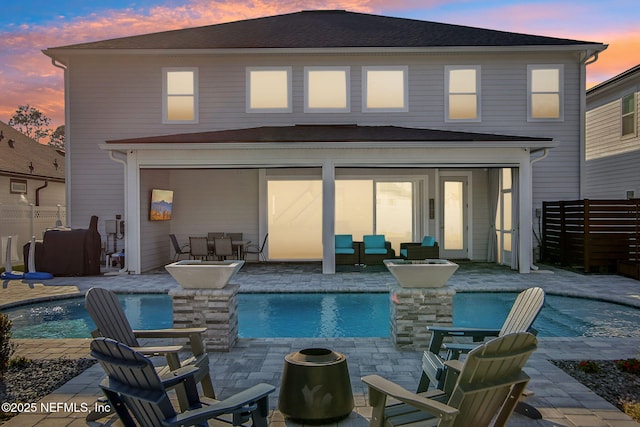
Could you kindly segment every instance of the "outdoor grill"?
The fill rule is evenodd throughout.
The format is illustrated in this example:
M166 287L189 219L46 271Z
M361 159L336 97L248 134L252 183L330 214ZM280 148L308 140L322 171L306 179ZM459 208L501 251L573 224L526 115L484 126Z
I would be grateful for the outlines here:
M312 422L336 420L343 418L350 414L354 407L354 403L346 357L342 354L325 348L308 348L286 355L280 390L279 401L279 410L283 415L292 419Z

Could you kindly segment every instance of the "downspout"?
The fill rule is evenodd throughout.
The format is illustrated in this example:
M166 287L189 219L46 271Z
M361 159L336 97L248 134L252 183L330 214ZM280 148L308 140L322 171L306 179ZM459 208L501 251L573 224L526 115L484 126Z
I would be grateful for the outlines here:
M40 206L40 190L44 189L44 188L48 187L48 180L45 180L43 185L35 189L35 204L36 206Z
M124 176L125 174L124 180L126 186L127 179L126 174L127 176L127 164L126 160L115 157L113 150L109 150L109 158L114 161L120 163L124 166ZM125 253L123 268L119 270L119 273L128 273L128 267L129 257L126 255L128 251L127 248L127 240L126 237L124 241L125 245L125 249L124 247ZM129 220L126 217L126 213L128 213L127 204L127 197L124 198L124 204L125 220Z
M52 58L51 62L54 67L62 69L64 72L64 87L65 109L65 150L66 164L71 165L72 156L70 150L67 149L70 139L70 128L69 111L70 105L69 101L68 78L68 69L64 64L60 63L54 58ZM70 226L71 210L71 167L66 167L65 174L65 189L66 221L68 226Z
M545 148L543 149L543 153L540 157L533 158L530 160L531 170L532 176L533 174L533 166L535 163L544 159L548 156L549 152L549 148ZM531 270L536 271L540 268L534 264L533 255L533 251L531 251L531 255L530 264Z
M599 56L599 51L592 52L587 50L584 54L584 58L580 62L581 66L580 73L580 114L579 118L580 122L579 135L580 150L579 179L579 199L583 199L586 177L585 168L586 170L586 66L596 62Z

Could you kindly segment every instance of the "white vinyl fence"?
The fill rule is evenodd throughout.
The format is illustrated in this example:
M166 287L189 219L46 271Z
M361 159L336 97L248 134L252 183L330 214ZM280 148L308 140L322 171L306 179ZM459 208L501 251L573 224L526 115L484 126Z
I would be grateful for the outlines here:
M12 264L18 265L23 263L23 246L30 241L32 236L39 240L42 239L45 231L58 225L66 225L66 208L60 205L54 206L14 205L6 205L0 204L0 266L4 266L6 255L8 237L12 235L11 258Z

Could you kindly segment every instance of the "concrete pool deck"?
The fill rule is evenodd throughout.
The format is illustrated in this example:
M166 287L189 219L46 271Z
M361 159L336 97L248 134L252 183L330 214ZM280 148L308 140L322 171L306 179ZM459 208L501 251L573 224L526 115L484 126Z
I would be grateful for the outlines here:
M258 382L267 382L279 387L284 355L307 347L328 347L347 355L356 407L349 417L332 425L345 426L366 426L371 412L366 402L365 388L359 378L364 375L378 373L410 389L416 388L420 370L421 351L397 350L388 339L240 339L238 345L226 353L210 353L214 385L219 396L224 397ZM542 338L526 368L532 379L528 388L535 394L526 400L543 413L543 420L533 420L518 414L512 416L508 426L614 426L623 427L640 425L556 367L548 360L616 359L638 357L640 338ZM461 263L461 267L448 282L457 291L518 291L533 286L540 286L549 294L589 297L627 304L640 308L640 281L613 275L583 275L546 266L531 274L520 274L505 267L480 263ZM395 279L383 268L364 268L347 267L335 275L322 275L319 264L246 264L233 281L241 286L241 292L321 291L385 291ZM5 281L0 291L0 307L19 300L68 294L82 294L91 287L98 286L121 292L165 292L177 286L169 274L159 270L148 274L83 277L62 277L30 284L21 280ZM96 365L70 381L43 400L49 402L70 402L85 403L91 407L100 395L98 384L103 375L101 368ZM18 340L18 353L31 358L70 357L87 357L89 340ZM85 412L66 412L23 414L8 421L4 426L85 426ZM301 425L282 418L277 409L278 389L270 398L271 409L270 426L294 426ZM107 417L92 425L121 425L119 421Z

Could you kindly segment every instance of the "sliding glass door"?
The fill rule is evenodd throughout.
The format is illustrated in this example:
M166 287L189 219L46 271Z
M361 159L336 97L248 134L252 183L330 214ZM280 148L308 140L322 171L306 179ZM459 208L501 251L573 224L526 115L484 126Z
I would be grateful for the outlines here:
M268 180L268 217L269 249L268 258L272 260L309 260L322 259L322 180Z
M356 241L362 241L363 235L370 234L384 234L398 255L400 243L413 240L416 212L416 200L415 181L399 180L349 179L351 180L336 180L335 227L335 234L351 234ZM322 258L322 181L310 179L280 179L268 181L268 208L269 260L310 260Z

